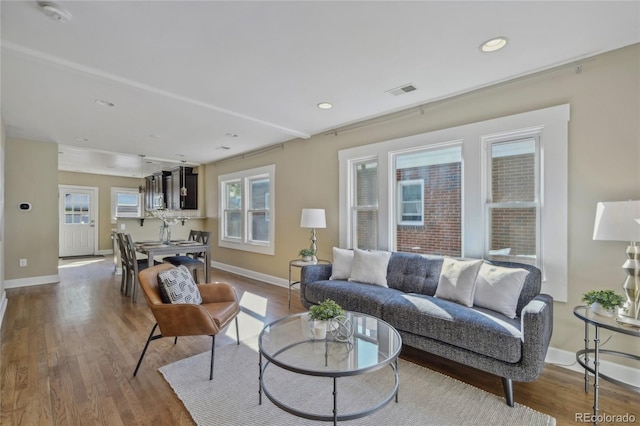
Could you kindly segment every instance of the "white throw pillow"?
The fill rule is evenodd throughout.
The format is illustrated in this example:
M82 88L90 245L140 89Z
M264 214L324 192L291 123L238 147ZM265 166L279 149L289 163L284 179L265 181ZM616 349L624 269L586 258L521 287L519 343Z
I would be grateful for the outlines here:
M196 283L188 269L181 264L180 266L158 273L159 289L164 303L177 303L202 304L202 299Z
M354 256L353 250L341 249L342 248L333 247L333 255L332 274L329 280L347 280L351 275L352 264Z
M445 257L442 267L436 292L434 297L450 300L468 307L473 306L475 288L476 286L476 278L483 263L483 260L458 260L451 258Z
M366 251L358 249L354 249L354 257L349 281L373 284L385 287L388 287L386 276L387 274L387 269L391 253L383 251Z
M515 318L518 300L525 280L529 272L521 268L509 268L483 263L476 279L476 289L474 299L474 305L499 312L510 318Z

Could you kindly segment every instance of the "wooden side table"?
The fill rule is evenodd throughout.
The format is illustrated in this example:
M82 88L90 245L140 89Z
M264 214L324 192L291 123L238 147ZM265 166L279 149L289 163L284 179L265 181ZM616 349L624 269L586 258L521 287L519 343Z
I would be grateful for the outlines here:
M301 267L317 264L330 264L331 262L327 260L320 259L317 261L304 261L300 259L294 259L289 262L289 274L288 279L289 283L288 288L288 306L290 310L291 298L291 290L294 285L300 284L300 281L292 281L292 268L303 268Z
M589 387L589 373L594 374L594 385L593 383L594 397L593 413L594 424L597 424L599 408L599 382L600 378L604 379L617 385L633 391L640 391L640 387L636 386L620 381L608 376L600 371L600 355L605 354L624 357L640 361L640 356L635 354L612 350L601 349L600 340L600 328L636 337L640 337L640 329L635 327L626 326L616 321L616 319L597 315L593 313L589 306L576 306L573 310L574 315L580 319L585 323L584 332L584 340L585 348L576 352L576 360L585 370L585 393L588 393ZM589 328L590 324L594 328L593 347L590 347L590 335ZM593 353L593 366L589 365L589 355Z

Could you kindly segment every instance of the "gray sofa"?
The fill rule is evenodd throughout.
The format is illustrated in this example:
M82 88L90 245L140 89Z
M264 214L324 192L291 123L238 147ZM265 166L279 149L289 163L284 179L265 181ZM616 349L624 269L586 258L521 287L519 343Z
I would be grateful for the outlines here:
M389 288L341 280L328 280L332 272L332 265L321 264L302 267L300 289L301 302L306 308L330 298L347 310L360 312L380 318L394 326L402 336L404 344L500 376L502 380L507 404L513 406L513 381L533 381L540 375L552 333L553 301L550 295L540 294L541 274L538 268L526 264L492 261L497 266L524 268L529 271L520 294L514 319L488 309L466 306L444 299L433 297L436 291L443 261L442 256L426 256L394 252L390 258L387 270L387 281Z

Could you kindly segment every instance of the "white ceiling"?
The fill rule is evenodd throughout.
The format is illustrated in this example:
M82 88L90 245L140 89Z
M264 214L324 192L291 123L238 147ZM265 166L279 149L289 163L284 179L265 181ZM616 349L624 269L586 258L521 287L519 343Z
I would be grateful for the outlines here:
M35 1L1 1L1 103L7 136L54 142L60 144L59 169L140 177L140 154L146 155L145 170L183 160L191 164L207 163L296 138L303 138L366 119L444 98L621 47L640 42L640 2L636 1L496 1L409 1L283 1L61 1L56 3L73 15L69 23L54 22L43 14ZM481 42L500 34L509 38L507 48L485 55L478 50ZM410 83L418 90L395 97L385 91ZM332 102L334 109L322 110L315 106L322 101ZM113 102L112 108L96 105L97 99Z

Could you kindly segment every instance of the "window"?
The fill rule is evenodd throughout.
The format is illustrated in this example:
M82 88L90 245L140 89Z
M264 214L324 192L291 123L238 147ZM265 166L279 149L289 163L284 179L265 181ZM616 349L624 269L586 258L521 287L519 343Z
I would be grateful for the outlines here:
M395 152L390 153L394 164L394 175L397 182L396 197L398 201L396 207L397 225L389 230L394 233L391 238L397 251L455 256L461 256L461 148L459 144L431 147L425 149Z
M111 223L116 223L116 219L119 217L142 217L142 210L141 197L138 189L128 188L123 188L111 187Z
M375 250L378 246L378 234L377 230L378 210L378 163L377 159L369 159L365 160L357 161L353 164L353 171L355 184L354 186L352 207L353 233L352 237L353 247L365 250Z
M339 182L340 246L346 248L358 247L426 254L435 254L475 258L514 260L537 265L542 271L542 291L561 301L567 301L567 185L569 104L538 110L343 150L339 152L340 170ZM375 166L376 173L363 180L366 165ZM375 198L365 202L362 194L375 194Z
M424 194L424 180L404 180L398 182L398 204L397 208L398 212L398 225L423 225L424 217L423 218Z
M516 261L540 266L538 262L539 234L539 213L540 209L539 194L539 147L537 134L518 140L504 140L498 135L486 141L486 152L490 173L487 173L488 180L486 190L488 194L486 206L487 210L486 214L487 246L485 250L485 258L492 259Z
M89 210L90 200L89 194L77 193L66 193L64 196L64 204L65 218L64 223L69 225L76 224L89 224L90 220Z
M273 196L274 192L275 166L271 165L263 167L219 176L218 180L220 189L220 223L219 242L220 246L230 248L274 255L274 237L275 233L273 220L274 208Z

